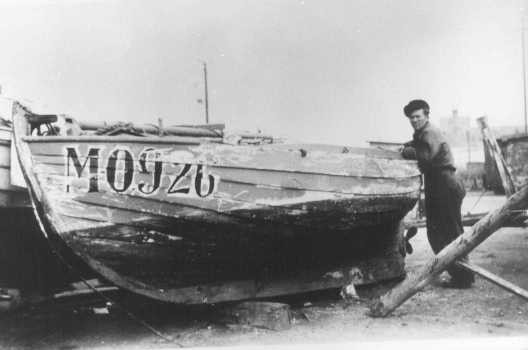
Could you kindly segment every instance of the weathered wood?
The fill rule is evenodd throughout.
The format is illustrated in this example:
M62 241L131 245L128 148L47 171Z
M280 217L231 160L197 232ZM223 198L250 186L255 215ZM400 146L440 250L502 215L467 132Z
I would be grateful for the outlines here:
M526 186L509 198L503 206L491 212L481 219L472 227L443 249L433 258L426 263L417 273L411 274L400 284L386 294L382 296L371 305L370 310L370 315L376 317L383 317L389 314L400 305L412 296L421 290L433 280L433 278L446 269L454 262L467 254L493 233L504 225L515 214L515 210L525 209L528 204L528 186Z
M222 321L228 324L234 324L250 326L275 330L282 330L290 327L292 317L289 305L275 302L248 301L226 306L221 309Z
M239 186L256 186L250 192L270 190L284 191L293 190L328 192L339 194L370 195L387 196L407 193L413 197L417 196L412 192L417 190L415 186L416 180L413 176L398 178L363 172L352 173L342 177L342 174L322 173L286 171L278 169L256 169L214 163L208 165L207 169L216 174L221 178L222 183L227 182L232 187ZM68 164L64 154L46 155L39 155L40 146L35 146L32 150L34 163L42 168L47 175L51 175L58 181L65 181L69 179L64 170ZM160 160L158 163L162 164L164 177L171 176L177 176L181 170L181 165L173 164L173 162ZM115 171L115 167L102 164L94 174L103 180L109 168ZM134 174L138 181L150 182L153 174L136 172ZM148 159L144 164L149 168L153 168L156 163ZM88 183L79 182L76 186L82 189L82 184L86 187ZM197 158L193 166L200 164ZM118 157L118 161L123 161L123 157ZM162 183L163 187L170 185ZM100 184L104 187L104 181ZM105 158L102 154L100 158ZM376 186L372 186L374 181Z
M457 261L456 264L480 276L502 288L528 301L528 291L488 271L480 267L465 261Z
M149 136L145 137L73 136L28 137L26 116L31 113L20 105L16 105L13 119L16 148L40 223L53 244L64 243L92 269L119 287L159 300L177 303L208 303L266 297L339 287L347 283L364 284L401 276L403 272L403 257L398 251L391 225L398 222L415 203L420 182L416 163L385 152L319 145L292 144L255 146L237 146L204 142L195 138Z
M487 123L487 117L482 117L477 119L477 120L480 125L484 144L488 151L494 162L503 186L506 196L511 196L515 191L515 185L513 180L511 176L511 172L503 157L499 146L496 139L492 133Z
M246 171L251 170L265 171L265 176L270 172L277 171L287 174L333 175L344 177L363 177L372 181L383 179L412 179L419 184L420 174L415 161L399 159L389 155L377 154L368 149L351 149L343 154L339 149L309 144L274 144L259 146L246 145L236 146L187 137L170 137L98 136L28 136L20 138L31 146L32 154L55 157L63 162L66 158L65 147L80 147L76 154L83 159L88 156L87 152L89 148L99 148L98 159L106 160L111 152L117 149L123 150L117 156L116 160L124 161L125 149L132 153L132 157L137 161L146 148L153 148L146 160L149 167L156 162L167 164L179 163L204 164L220 168L231 168ZM157 152L159 156L155 159L149 156Z

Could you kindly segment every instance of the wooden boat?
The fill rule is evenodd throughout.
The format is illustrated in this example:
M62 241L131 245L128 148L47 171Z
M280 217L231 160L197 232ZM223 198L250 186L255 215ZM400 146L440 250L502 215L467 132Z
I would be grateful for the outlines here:
M65 276L64 271L52 253L47 242L44 238L33 212L29 195L24 179L20 170L15 148L11 143L12 139L12 133L11 122L13 101L0 95L0 289L16 290L24 295L37 293L46 294L56 287L62 285L59 276Z
M415 204L419 194L420 178L415 162L403 160L397 152L325 145L269 143L269 139L259 144L227 144L224 138L169 136L85 135L53 136L54 126L60 118L36 115L17 102L12 110L16 149L37 216L50 242L66 254L71 253L99 275L118 286L155 299L177 303L209 303L296 293L341 286L348 283L365 284L402 276L404 272L404 261L400 243L402 236L400 221ZM36 135L43 127L48 129L47 135Z
M12 131L11 125L10 101L0 97L0 208L16 208L31 207L29 196L22 176L18 167L18 162L16 158L16 154L11 147ZM14 160L14 168L12 173L12 157Z

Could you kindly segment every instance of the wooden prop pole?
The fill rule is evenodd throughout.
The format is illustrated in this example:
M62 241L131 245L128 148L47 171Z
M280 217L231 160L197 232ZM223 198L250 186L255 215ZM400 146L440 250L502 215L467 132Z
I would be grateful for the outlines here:
M528 291L500 277L480 267L470 263L462 261L458 261L456 264L463 267L468 270L471 271L489 281L518 296L528 301Z
M449 267L454 262L467 254L492 234L504 225L512 216L516 215L516 210L525 209L528 204L528 186L524 186L523 188L514 194L499 208L489 213L455 240L448 245L422 267L417 273L408 275L405 280L373 303L370 308L370 315L374 317L385 317L408 299L421 290L431 282L433 278Z

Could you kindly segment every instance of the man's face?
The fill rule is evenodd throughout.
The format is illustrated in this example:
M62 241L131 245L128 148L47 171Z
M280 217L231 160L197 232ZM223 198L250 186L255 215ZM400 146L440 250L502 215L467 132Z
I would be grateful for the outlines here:
M420 110L413 111L409 117L408 117L411 124L414 129L415 130L419 130L424 127L427 121L428 121L428 117L425 113L423 109L418 109Z

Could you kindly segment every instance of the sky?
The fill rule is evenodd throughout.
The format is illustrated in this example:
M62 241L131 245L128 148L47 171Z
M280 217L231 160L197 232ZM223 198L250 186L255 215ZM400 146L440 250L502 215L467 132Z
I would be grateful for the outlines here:
M528 0L257 0L198 0L150 1L116 0L22 1L0 0L0 83L4 94L31 101L39 111L66 113L78 119L154 123L161 117L166 125L204 122L203 87L202 61L207 61L211 123L225 123L229 129L257 130L302 141L348 145L363 145L368 140L407 141L413 132L402 112L403 106L411 99L422 98L430 102L432 122L449 115L454 108L473 119L487 114L491 125L523 125L523 104L521 36L522 8L528 8Z

